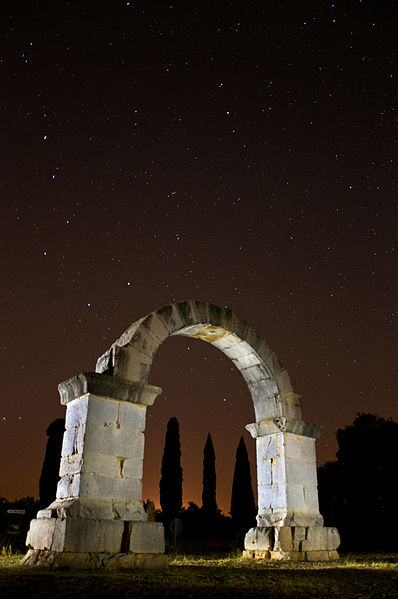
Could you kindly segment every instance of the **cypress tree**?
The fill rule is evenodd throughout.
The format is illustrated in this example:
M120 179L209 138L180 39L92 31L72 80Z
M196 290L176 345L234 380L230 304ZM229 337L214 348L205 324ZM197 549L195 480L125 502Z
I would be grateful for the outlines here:
M256 526L256 509L251 479L250 464L245 443L242 436L237 448L231 498L231 506L230 513L236 530L240 532L245 532L252 527Z
M160 493L160 502L165 523L176 517L181 510L182 506L182 483L183 477L182 473L179 425L177 418L173 417L168 422L161 468Z
M212 518L216 516L218 511L216 499L216 479L215 458L215 454L211 434L209 433L204 447L203 456L203 480L202 503L202 509L206 517Z
M47 428L46 433L49 437L47 443L45 453L39 484L39 501L41 509L46 507L55 500L57 485L60 477L59 476L62 444L65 427L65 419L59 418L52 422Z

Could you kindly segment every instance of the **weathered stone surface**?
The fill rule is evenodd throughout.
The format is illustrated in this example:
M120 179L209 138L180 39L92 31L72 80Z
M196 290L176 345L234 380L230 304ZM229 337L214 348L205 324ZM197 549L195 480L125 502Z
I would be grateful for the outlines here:
M32 521L27 539L27 544L29 548L44 550L74 552L92 552L97 551L114 553L120 551L122 535L124 526L123 521L119 520L94 520L86 518L76 518L66 519L55 518L51 519L37 519Z
M105 499L110 499L117 498L122 500L133 499L140 500L142 495L142 480L138 479L108 477L92 474L84 473L80 475L79 495L82 497L101 497Z
M306 527L296 526L292 528L293 536L294 540L299 541L303 541L306 537Z
M337 548L340 540L337 530L333 528L311 527L270 526L263 528L259 527L251 529L247 534L245 538L245 556L261 559L294 560L329 560L338 558Z
M256 527L249 530L245 537L244 544L245 550L268 550L272 548L274 543L274 528L271 527L263 528Z
M333 550L337 549L340 543L340 537L336 528L332 527L316 527L312 526L307 528L306 539L302 541L302 550L305 551Z
M45 510L38 512L37 518L85 518L103 520L109 520L118 519L123 520L146 521L147 517L144 508L138 499L134 500L130 498L126 499L113 499L76 497L76 498L57 499Z
M293 550L292 529L291 527L285 527L275 527L274 532L275 533L274 548L275 551L289 552Z
M132 404L124 402L119 403L118 423L121 428L125 430L132 431L142 432L145 430L146 416L146 407L139 404Z
M161 388L146 384L145 382L131 382L115 376L111 376L103 373L82 373L63 382L58 385L61 400L61 404L65 405L72 401L89 393L101 397L146 405L152 405L155 399L161 392Z
M289 483L293 484L310 485L316 487L317 483L317 476L315 463L293 459L286 457L286 467L285 474L287 479Z
M163 553L165 548L164 533L164 529L161 523L146 521L148 522L132 522L130 530L130 544L129 549L131 552L144 554L153 553Z
M111 553L97 552L61 552L42 550L29 550L20 563L25 566L37 566L54 568L77 569L94 569L101 568L113 570L123 570L135 568L155 569L160 568L167 568L168 562L166 555L156 554Z
M144 434L137 431L129 431L122 428L118 429L102 427L98 427L88 423L86 426L86 430L84 438L84 447L85 451L120 457L138 458L143 459L144 447Z

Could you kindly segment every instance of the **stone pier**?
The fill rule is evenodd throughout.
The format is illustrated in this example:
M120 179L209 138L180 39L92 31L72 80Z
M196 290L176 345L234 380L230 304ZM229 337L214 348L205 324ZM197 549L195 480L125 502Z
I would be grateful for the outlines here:
M257 527L249 530L245 538L245 557L301 560L332 560L338 558L337 548L341 542L337 528L323 527L323 519L319 512L316 465L315 440L321 434L321 426L305 423L303 420L280 418L279 419L250 424L246 427L256 440L258 499Z
M45 509L38 512L36 519L32 520L26 543L30 549L24 559L25 564L34 565L122 568L139 566L154 567L168 564L164 555L164 531L161 523L149 522L141 502L144 448L144 435L147 406L152 405L161 388L145 384L136 384L95 373L86 373L77 376L59 385L61 403L66 405L66 429L64 434L60 467L61 478L58 484L56 500Z

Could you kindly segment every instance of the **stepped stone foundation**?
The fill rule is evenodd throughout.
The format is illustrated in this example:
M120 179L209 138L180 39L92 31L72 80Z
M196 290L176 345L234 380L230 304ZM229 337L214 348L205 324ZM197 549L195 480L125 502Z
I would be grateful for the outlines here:
M246 427L256 440L257 454L258 510L257 527L248 532L245 539L245 557L302 560L336 560L339 537L336 528L324 528L318 505L315 446L322 427L302 421L301 397L293 392L287 371L263 339L254 329L227 309L197 301L186 301L164 307L132 324L97 362L96 372L80 374L59 385L61 403L66 405L66 429L64 435L56 499L32 521L26 543L29 550L23 561L26 565L43 565L56 567L105 568L164 567L168 564L164 552L164 532L162 524L149 521L141 503L146 412L162 389L147 383L154 354L161 343L171 335L182 335L201 339L214 345L229 357L244 377L253 401L256 422Z

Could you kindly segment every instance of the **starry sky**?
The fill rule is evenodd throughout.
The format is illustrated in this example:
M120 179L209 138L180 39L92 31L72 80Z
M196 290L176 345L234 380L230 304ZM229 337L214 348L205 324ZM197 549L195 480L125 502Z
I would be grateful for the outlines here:
M351 423L359 411L398 419L398 299L397 166L396 3L390 0L242 1L90 1L6 0L1 3L1 256L2 374L1 381L1 497L37 496L48 423L64 414L57 391L58 383L83 371L94 371L96 360L133 321L167 303L192 298L228 306L257 329L286 366L296 392L302 395L305 420L325 425L317 446L318 464L336 458L335 430ZM243 433L254 469L254 442L243 427L255 419L251 399L241 375L222 353L202 341L172 337L159 347L149 380L164 389L148 413L143 495L157 501L161 458L167 421L173 415L180 421L184 475L184 501L201 502L202 452L208 431L212 435L216 453L218 505L228 513L236 446Z

